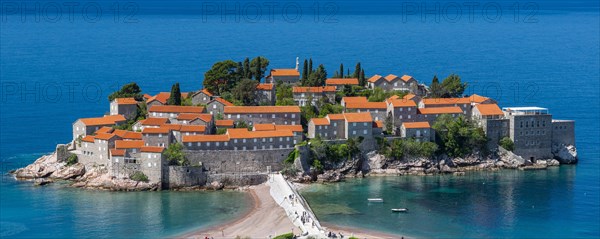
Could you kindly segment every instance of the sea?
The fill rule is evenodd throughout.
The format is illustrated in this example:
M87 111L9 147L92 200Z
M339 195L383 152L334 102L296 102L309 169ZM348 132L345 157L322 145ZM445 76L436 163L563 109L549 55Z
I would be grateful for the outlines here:
M489 237L550 238L600 238L600 136L600 21L598 1L373 1L114 1L1 1L0 22L0 238L161 238L231 220L248 211L251 205L247 194L236 192L109 192L72 189L61 184L39 187L15 180L6 172L30 163L70 140L72 123L78 118L100 116L109 111L107 96L124 84L136 81L145 93L154 94L168 90L177 81L184 92L202 89L203 75L214 62L230 59L242 62L246 57L265 56L270 60L269 68L294 68L297 56L302 61L311 57L315 65L323 64L331 77L342 62L350 73L359 61L367 75L407 74L428 85L435 74L440 80L451 74L458 74L468 85L467 94L475 93L495 98L501 107L518 106L547 107L555 119L576 120L576 140L580 164L541 171L506 171L469 173L465 176L383 177L350 180L337 184L309 186L303 192L320 220L326 223L418 237L471 238ZM409 214L390 214L391 207L409 207ZM368 204L366 197L384 197L384 204Z

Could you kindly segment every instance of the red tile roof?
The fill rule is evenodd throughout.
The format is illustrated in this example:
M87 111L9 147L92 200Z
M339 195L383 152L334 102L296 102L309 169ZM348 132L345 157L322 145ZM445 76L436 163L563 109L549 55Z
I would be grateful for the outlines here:
M502 116L504 115L503 111L499 108L497 104L478 104L475 106L482 116L495 116L499 115Z
M170 129L166 127L161 127L155 128L147 127L142 130L142 134L168 134L170 131Z
M385 102L361 102L359 103L346 103L346 108L349 109L387 109L387 103Z
M114 129L111 127L104 126L102 127L95 132L95 134L104 133L111 133Z
M155 106L151 106L148 110L148 112L153 112L172 113L200 113L204 112L204 107L198 106L183 106L163 105L153 105Z
M216 126L228 126L232 127L234 124L234 120L216 120Z
M391 100L389 101L391 105L395 108L402 107L417 107L417 106L415 102L411 100L401 99L394 99L396 100Z
M202 133L206 131L206 126L202 125L182 125L180 129L181 132L202 132Z
M229 141L229 136L227 135L190 135L188 136L182 136L182 142L186 143L191 142L225 142Z
M463 113L463 112L460 107L452 106L454 107L441 107L423 108L418 108L419 114L458 114Z
M335 86L325 86L321 87L293 87L293 93L314 93L331 92L335 92L336 90Z
M272 131L248 131L247 129L241 128L239 129L228 129L227 134L231 139L258 138L280 137L290 137L294 136L292 131L288 130L276 131L278 130Z
M167 128L174 131L180 131L183 125L179 124L167 124L160 126L166 128Z
M145 146L141 147L141 152L158 153L162 153L165 149L164 147L152 146Z
M234 104L220 97L215 98L213 101L215 101L220 103L226 106L234 106ZM210 105L210 102L209 103Z
M330 121L326 118L313 118L310 120L314 123L313 124L318 126L319 125L329 125L330 123Z
M144 146L144 141L142 140L116 140L115 143L115 148L118 149L123 149L140 148Z
M344 113L344 117L345 117L347 122L352 122L350 123L357 122L371 122L373 121L372 117L370 113L365 112L363 113Z
M299 113L301 112L299 106L225 106L224 109L224 113L227 114L233 114L238 113L242 114L247 113L251 113L255 114L259 113Z
M269 91L273 90L274 86L274 84L270 84L263 83L259 84L258 84L256 88L258 90L265 91Z
M141 120L140 123L142 125L159 126L167 123L168 122L168 118L146 118L148 119Z
M113 125L117 123L118 122L122 122L126 121L125 117L122 115L105 115L104 117L90 118L84 118L78 119L82 122L87 126L92 126L109 125Z
M133 98L115 98L114 100L117 104L122 105L131 105L139 103Z
M177 119L179 120L183 120L192 121L196 119L199 119L205 122L210 122L213 118L214 117L210 114L204 114L186 113L182 113L178 115Z
M358 96L356 97L344 97L343 96L342 101L347 104L348 103L366 102L368 102L368 99L366 97L362 96Z
M374 121L373 124L373 128L383 128L384 125L382 121Z
M371 77L368 80L368 82L374 83L380 80L381 79L382 79L384 78L380 75L375 75Z
M488 100L490 100L490 98L478 95L476 94L474 94L469 97L470 98L472 102L477 103L482 103Z
M118 136L114 134L104 133L98 133L95 137L96 139L103 140L109 140L114 137L116 137Z
M170 96L170 92L160 92L160 93L147 99L146 102L149 103L155 100L156 100L162 103L162 104L166 104L167 101ZM188 93L186 93L182 92L181 95L182 98L186 98L188 95Z
M429 122L424 121L426 122L404 122L401 124L405 127L403 128L429 128L431 127L429 123Z
M136 132L123 130L114 130L114 134L124 139L140 140L142 139L142 135L140 132Z
M401 80L405 81L406 82L411 81L409 80L413 80L415 79L411 76L407 75L403 75L401 78Z
M422 101L425 106L430 105L445 105L464 104L470 104L472 100L468 97L464 97L462 98L428 98L422 99Z
M110 154L113 156L125 156L125 150L119 149L110 149Z
M383 78L387 81L390 82L394 80L398 79L398 76L391 74L390 74L385 77Z
M273 69L270 71L270 75L273 76L300 76L300 74L298 70L294 69Z
M204 89L199 92L201 92L207 95L208 96L213 96L213 95L208 89Z
M273 124L254 124L253 129L255 131L271 131L275 130L275 125Z
M340 113L342 114L329 114L325 117L329 118L329 120L345 120L344 114Z
M275 130L280 131L289 130L293 132L302 132L303 130L302 125L275 125Z
M93 144L95 137L91 135L88 135L84 136L81 140L81 141L86 142L92 142Z
M411 93L408 94L403 97L403 99L410 100L411 100L416 97L416 95Z
M359 83L358 79L356 78L328 78L330 79L326 79L326 85L358 85Z

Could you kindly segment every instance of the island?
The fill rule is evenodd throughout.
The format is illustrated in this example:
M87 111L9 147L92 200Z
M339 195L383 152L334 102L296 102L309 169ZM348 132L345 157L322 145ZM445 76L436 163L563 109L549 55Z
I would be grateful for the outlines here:
M170 92L160 92L153 95L143 93L137 83L127 84L109 96L109 114L76 119L72 126L72 141L58 145L53 153L43 156L29 166L11 171L18 180L30 180L39 185L68 179L73 187L125 191L154 190L215 190L268 184L271 196L278 202L285 201L290 205L279 204L288 214L302 212L305 220L296 225L305 233L314 235L325 232L293 183L336 182L348 177L363 177L371 175L400 175L463 174L467 171L509 169L528 170L577 163L577 152L575 146L574 121L554 119L546 107L502 107L492 98L476 94L463 94L468 85L453 73L440 82L435 75L428 86L409 75L377 74L367 78L361 64L357 63L353 72L341 65L330 79L322 63L313 69L313 59L304 60L302 70L298 57L294 68L272 69L266 75L269 64L268 58L260 56L238 62L227 60L215 63L204 75L202 86L196 91L182 92L178 83L173 84ZM256 189L263 193L269 190Z

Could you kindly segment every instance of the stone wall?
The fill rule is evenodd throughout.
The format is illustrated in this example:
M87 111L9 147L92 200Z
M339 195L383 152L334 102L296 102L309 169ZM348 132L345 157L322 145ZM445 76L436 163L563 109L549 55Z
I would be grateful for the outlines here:
M184 151L192 166L196 166L201 165L212 173L232 172L247 173L267 172L270 165L270 171L280 171L283 167L283 161L287 158L288 154L294 150L294 148L288 148L286 149L260 150L208 150L196 151L184 150Z
M206 184L207 180L207 176L201 167L195 167L173 166L169 166L164 168L163 173L163 180L162 189L168 189L184 187L197 186L202 186Z
M260 173L262 174L256 173L226 173L222 174L208 174L206 183L210 183L215 181L222 183L225 187L230 186L238 186L257 185L266 182L268 178L266 173Z
M563 144L566 145L575 145L575 122L571 120L552 120L552 144L559 145Z

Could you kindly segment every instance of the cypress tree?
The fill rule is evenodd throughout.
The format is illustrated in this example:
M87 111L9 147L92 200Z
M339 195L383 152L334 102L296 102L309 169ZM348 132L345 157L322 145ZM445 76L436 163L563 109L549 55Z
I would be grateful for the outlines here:
M248 57L246 57L243 63L243 77L249 79L253 78L252 77L252 74L250 66L250 61Z
M312 58L310 58L309 61L309 68L307 69L309 69L308 73L309 71L309 77L308 77L309 79L311 74L312 76L313 71L313 65Z
M340 64L339 77L340 78L344 78L344 68L343 64L344 63Z
M359 82L360 86L365 86L366 84L366 79L364 69L361 69L361 73L359 78Z
M171 90L170 95L167 101L167 105L181 105L181 91L180 93L179 83L175 83L172 87Z
M308 80L308 61L305 59L304 61L302 75L301 81L301 85L306 85Z
M442 93L441 91L441 87L439 83L439 81L436 75L433 76L432 82L430 86L430 96L434 98L438 98L441 97Z
M355 70L353 76L354 78L358 78L360 74L361 70L361 64L359 61L356 65Z
M261 64L261 57L257 57L256 72L255 76L255 80L260 82L263 76L263 73Z

